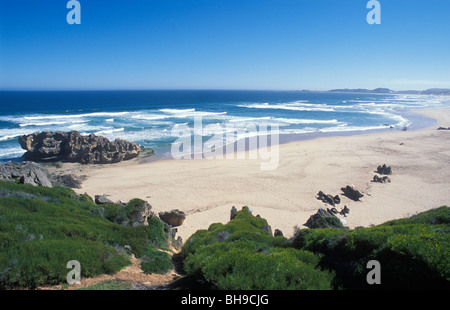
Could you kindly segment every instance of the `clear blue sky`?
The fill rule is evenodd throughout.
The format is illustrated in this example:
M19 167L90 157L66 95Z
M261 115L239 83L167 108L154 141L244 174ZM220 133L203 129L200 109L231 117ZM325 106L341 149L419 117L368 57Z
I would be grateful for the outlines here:
M398 90L438 87L450 87L450 0L381 0L381 25L369 25L366 21L368 0L127 0L81 0L81 25L70 25L66 22L67 0L0 0L0 89L302 89L325 90L333 88L364 88L387 87Z

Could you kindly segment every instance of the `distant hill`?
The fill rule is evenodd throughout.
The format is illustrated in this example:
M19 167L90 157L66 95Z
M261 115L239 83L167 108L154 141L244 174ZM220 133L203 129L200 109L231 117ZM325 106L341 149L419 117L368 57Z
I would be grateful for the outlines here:
M349 89L345 88L347 89L337 89L329 90L329 92L341 92L360 93L387 93L387 94L391 93L395 93L396 92L388 88L377 88L372 90L366 89L360 89L362 88L354 89Z
M417 90L411 90L395 91L388 88L377 88L372 90L368 89L360 89L362 88L354 89L349 89L345 88L347 89L334 89L327 91L330 92L334 92L357 93L367 93L390 94L404 94L427 95L442 95L449 96L450 94L450 89L442 88L433 88L421 91Z
M450 89L440 88L431 88L421 92L423 93L421 94L434 95L450 95Z

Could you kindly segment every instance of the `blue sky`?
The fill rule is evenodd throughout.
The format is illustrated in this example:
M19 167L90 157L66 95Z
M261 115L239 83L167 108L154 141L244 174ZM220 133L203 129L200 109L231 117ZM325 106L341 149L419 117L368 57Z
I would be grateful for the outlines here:
M335 88L364 88L387 87L398 90L438 87L450 87L450 0L381 0L381 25L369 25L366 21L368 0L143 0L128 1L100 0L81 0L81 25L70 25L66 22L67 0L0 0L0 89L281 89L301 89L324 90Z

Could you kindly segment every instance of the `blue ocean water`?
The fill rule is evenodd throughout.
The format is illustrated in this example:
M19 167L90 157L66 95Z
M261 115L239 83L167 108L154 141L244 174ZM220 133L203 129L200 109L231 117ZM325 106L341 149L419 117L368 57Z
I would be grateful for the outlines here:
M398 130L414 125L414 119L407 111L420 108L448 106L449 99L445 97L423 96L291 91L270 91L168 90L150 91L0 91L0 161L17 160L24 154L18 142L18 136L40 131L78 131L83 134L95 133L111 139L120 138L136 142L144 146L151 147L157 151L157 156L167 152L177 137L172 135L172 129L177 124L184 124L193 127L194 117L202 117L203 126L216 123L218 130L223 130L225 126L234 124L277 125L281 135L321 133L335 133L374 130ZM210 130L198 133L206 140L215 134ZM236 139L243 138L244 136L236 135Z

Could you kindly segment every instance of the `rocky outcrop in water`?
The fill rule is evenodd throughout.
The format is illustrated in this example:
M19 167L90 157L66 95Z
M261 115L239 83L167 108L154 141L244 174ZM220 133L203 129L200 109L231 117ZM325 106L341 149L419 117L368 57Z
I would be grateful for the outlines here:
M45 132L35 133L19 137L19 142L22 148L27 151L23 156L25 160L38 161L65 161L86 164L102 164L115 163L134 158L138 156L141 152L141 148L138 144L121 139L117 139L112 142L107 138L93 134L85 136L76 131L66 132Z

